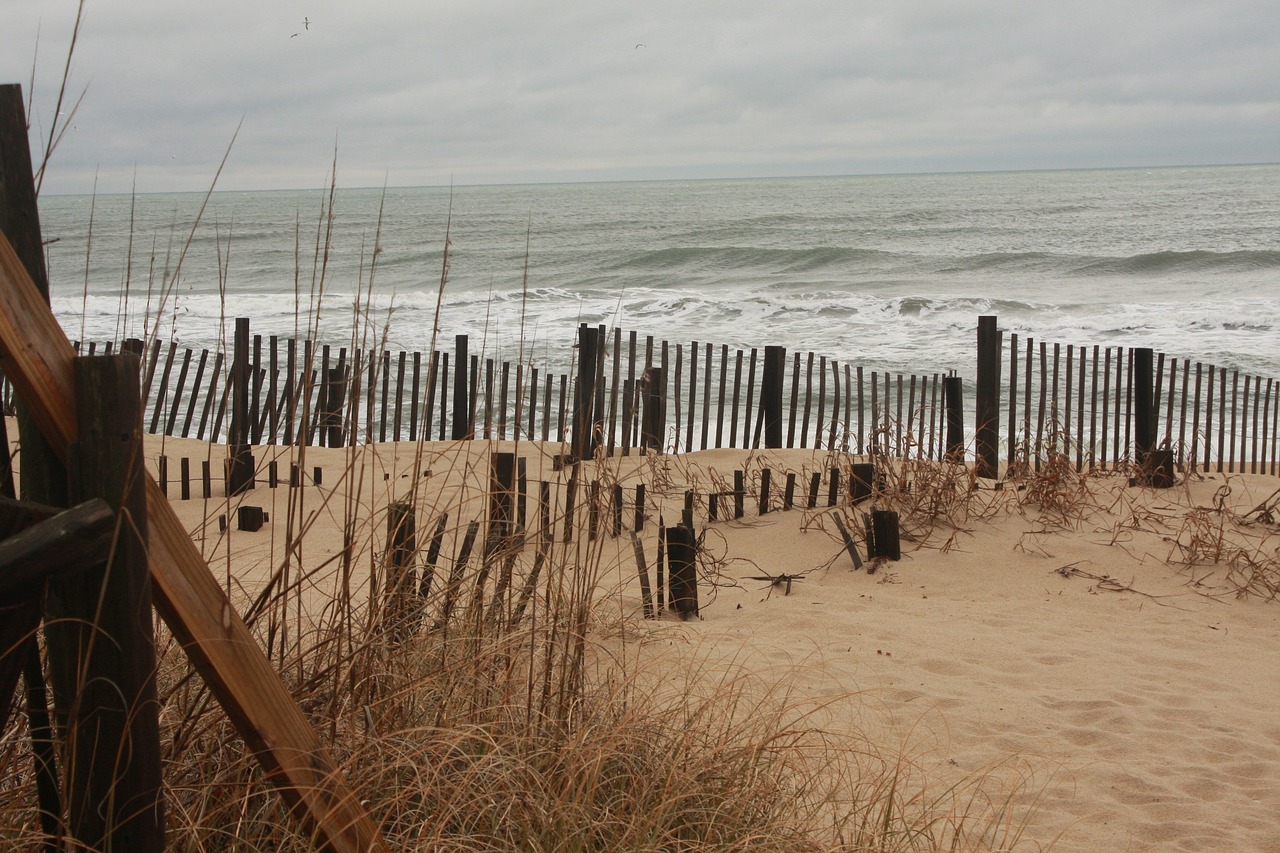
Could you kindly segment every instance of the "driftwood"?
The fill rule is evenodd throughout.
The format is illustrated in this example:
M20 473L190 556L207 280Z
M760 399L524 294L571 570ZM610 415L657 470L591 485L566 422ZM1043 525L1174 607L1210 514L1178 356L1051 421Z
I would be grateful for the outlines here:
M802 574L791 574L783 573L778 575L751 576L745 579L766 582L774 589L780 586L784 586L784 595L790 594L793 581L803 580L806 576Z

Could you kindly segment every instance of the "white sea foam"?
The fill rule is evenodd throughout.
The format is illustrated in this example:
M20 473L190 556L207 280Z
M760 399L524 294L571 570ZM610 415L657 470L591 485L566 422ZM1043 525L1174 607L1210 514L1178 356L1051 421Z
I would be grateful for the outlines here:
M685 344L694 340L745 348L780 343L886 371L971 373L976 316L994 312L1005 331L1066 344L1143 346L1265 375L1280 373L1280 166L742 181L458 188L453 194L449 274L439 326L446 343L459 332L510 358L519 346L521 322L547 358L567 358L576 323L606 324ZM340 190L324 265L322 193L217 193L188 250L182 252L200 196L104 197L93 202L92 250L86 253L90 199L52 196L41 202L49 255L55 310L72 336L100 340L156 331L192 347L212 347L235 316L250 316L255 333L287 337L317 329L322 340L334 344L425 350L432 338L450 199L445 189ZM528 294L522 291L528 235Z

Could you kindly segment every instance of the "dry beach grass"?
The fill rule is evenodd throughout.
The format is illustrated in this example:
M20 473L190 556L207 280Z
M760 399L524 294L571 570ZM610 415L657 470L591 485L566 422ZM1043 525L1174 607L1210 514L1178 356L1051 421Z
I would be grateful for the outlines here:
M910 755L878 746L852 730L830 728L832 699L810 697L774 675L650 655L680 624L639 622L621 540L589 536L580 516L572 543L562 541L563 519L552 517L557 533L534 597L517 620L518 593L533 571L526 548L512 566L513 582L497 587L508 555L497 550L443 582L445 559L412 633L388 623L403 618L402 599L387 595L382 553L388 500L413 498L423 519L482 515L488 446L481 441L439 447L399 445L340 450L261 448L324 469L323 485L258 490L236 499L176 502L286 681L397 848L456 850L1004 849L1018 838L1013 802L990 796L985 776L939 793L921 788ZM171 842L176 849L308 849L310 841L295 834L234 731L171 643L162 647L161 692ZM4 738L6 778L15 793L28 783L20 716ZM216 524L219 515L233 516L236 503L266 502L269 528L250 534ZM14 796L4 816L5 835L17 841L35 830L30 797ZM599 474L630 483L660 467L656 459L601 462ZM221 453L202 443L157 439L155 452ZM443 552L457 556L466 523L455 521L446 527ZM565 483L548 465L530 472ZM525 445L537 463L544 448Z
M323 470L322 484L257 488L243 497L173 502L296 696L395 847L428 850L764 850L1265 849L1280 838L1273 781L1280 770L1280 698L1267 652L1280 630L1271 600L1280 574L1273 479L1248 476L1192 478L1167 491L1130 487L1128 469L1077 475L1051 463L995 489L950 463L884 459L877 503L901 513L904 557L871 575L853 570L825 507L708 522L700 502L702 619L645 621L630 538L610 535L607 509L593 538L584 498L564 542L563 496L568 474L550 463L559 446L476 441L450 444L387 444L348 449L257 448L260 469L271 459ZM170 840L174 849L307 849L220 711L172 644L162 646L162 719ZM718 490L741 468L754 489L761 471L809 473L848 465L852 456L820 451L714 452L595 460L581 479L648 488L647 521L640 542L652 562L658 516L678 519L685 489ZM458 560L469 522L484 518L490 451L515 451L527 459L529 482L549 481L555 534L525 598L540 547L536 489L531 489L526 547ZM386 506L404 498L417 506L419 569L438 519L448 514L431 589L405 630L405 598L387 595ZM33 839L36 823L20 714L0 740L6 797L0 825L9 840ZM224 447L156 437L149 454L218 459ZM218 528L240 503L262 505L271 519L258 533ZM790 594L749 576L800 574Z

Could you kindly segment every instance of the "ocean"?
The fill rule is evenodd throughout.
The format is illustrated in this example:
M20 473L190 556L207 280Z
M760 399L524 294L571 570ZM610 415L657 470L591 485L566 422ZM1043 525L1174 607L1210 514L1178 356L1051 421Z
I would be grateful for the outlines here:
M973 375L976 317L995 313L1003 330L1063 344L1142 346L1264 376L1280 375L1280 165L539 185L227 192L204 193L43 197L40 201L55 312L71 338L98 341L156 335L186 346L213 348L239 315L251 317L253 333L425 351L439 310L441 345L465 332L476 351L514 360L523 342L543 364L567 360L577 323L603 324L665 339L749 348L777 344L884 371ZM446 244L449 270L440 292Z

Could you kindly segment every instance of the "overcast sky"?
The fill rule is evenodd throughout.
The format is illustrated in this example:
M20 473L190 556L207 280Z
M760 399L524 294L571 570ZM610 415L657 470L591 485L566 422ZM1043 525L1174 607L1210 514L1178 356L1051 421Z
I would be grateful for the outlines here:
M1280 4L1274 0L954 0L630 0L546 0L539 2L380 0L88 0L71 71L72 94L88 89L48 173L44 192L81 192L130 190L149 192L206 189L238 124L244 122L218 186L223 189L322 187L336 151L340 186L489 183L1266 162L1280 161ZM41 146L47 136L76 9L76 0L2 0L0 82L29 83L34 56L33 141Z

